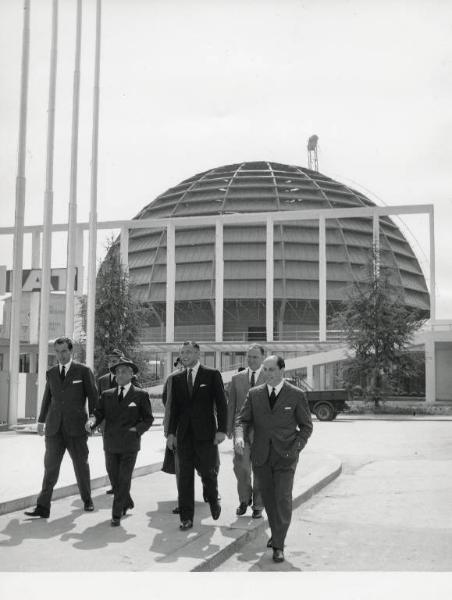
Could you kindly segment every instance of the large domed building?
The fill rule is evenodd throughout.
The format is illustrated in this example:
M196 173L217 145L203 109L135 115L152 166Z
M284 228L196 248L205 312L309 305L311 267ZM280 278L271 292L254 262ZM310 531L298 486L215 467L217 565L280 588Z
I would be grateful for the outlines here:
M316 339L318 332L319 310L319 238L318 221L295 221L290 211L376 206L361 193L316 171L272 162L245 162L215 168L193 176L161 194L141 211L134 219L198 216L283 211L287 212L287 221L274 226L274 340ZM238 224L224 225L224 340L243 341L265 339L266 259L266 229L264 223ZM214 339L215 279L215 227L200 225L176 229L175 341L191 338L208 341ZM327 315L333 314L349 285L361 277L372 246L372 218L326 219L327 297ZM166 294L166 230L135 229L130 231L129 248L129 264L130 282L136 298L150 304L155 320L145 338L164 342ZM380 217L381 264L393 270L394 280L407 306L415 307L429 315L429 295L419 262L403 234L389 217Z

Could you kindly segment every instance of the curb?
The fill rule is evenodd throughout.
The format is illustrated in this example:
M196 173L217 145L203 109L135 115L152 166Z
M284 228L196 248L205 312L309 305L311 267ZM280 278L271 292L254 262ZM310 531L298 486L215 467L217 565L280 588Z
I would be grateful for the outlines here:
M25 509L36 504L38 494L31 495L0 503L0 515ZM52 497L52 501L70 496L79 494L78 485L75 483L70 485L55 488ZM161 470L162 462L149 464L135 468L132 477L134 478L144 476ZM91 479L91 490L99 489L103 487L110 486L110 481L107 475Z
M233 540L213 556L203 561L190 570L193 572L211 572L249 542L255 539L268 525L267 519L265 518L250 524L237 538ZM297 508L325 487L340 475L342 471L342 464L340 460L330 455L329 458L334 463L334 467L323 467L313 472L306 480L300 493L293 497L293 509Z

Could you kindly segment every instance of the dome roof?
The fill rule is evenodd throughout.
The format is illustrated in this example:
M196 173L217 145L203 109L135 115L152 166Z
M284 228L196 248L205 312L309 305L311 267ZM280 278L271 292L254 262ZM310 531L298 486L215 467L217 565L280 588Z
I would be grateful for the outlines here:
M137 215L136 219L243 213L374 206L373 202L360 193L320 173L300 167L270 162L247 162L215 168L193 176L161 194ZM318 221L297 221L274 225L274 298L288 302L318 301ZM224 226L224 302L231 300L253 300L265 298L265 224ZM362 275L363 265L367 262L372 242L372 218L352 218L348 219L326 219L327 265L327 301L337 301L343 298L344 288ZM213 300L215 295L215 230L213 226L196 226L176 229L176 302ZM139 300L164 304L166 296L166 231L136 229L130 231L129 250L130 281ZM419 263L403 234L389 217L381 217L380 225L381 262L395 271L398 286L403 290L406 304L429 311L429 295Z

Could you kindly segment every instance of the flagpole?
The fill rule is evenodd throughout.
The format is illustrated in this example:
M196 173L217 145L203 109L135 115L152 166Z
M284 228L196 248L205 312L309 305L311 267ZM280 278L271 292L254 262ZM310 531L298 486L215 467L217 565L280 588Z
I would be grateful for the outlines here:
M96 262L97 258L96 254L97 238L97 186L98 164L98 140L99 118L99 95L100 61L101 21L101 0L97 0L96 9L96 37L93 109L92 151L91 174L91 195L89 225L88 275L87 321L86 342L86 364L93 369L94 365L95 312L96 294Z
M80 67L81 43L82 0L77 0L76 27L76 39L75 62L73 84L72 136L71 147L71 159L70 188L68 212L67 264L66 295L65 322L65 332L67 336L73 337L74 327L74 293L76 242L77 206L77 178L78 144L79 108L80 86ZM80 286L80 277L78 283Z
M10 384L9 391L8 416L9 427L17 425L20 342L20 315L22 291L23 248L24 230L25 193L26 185L25 169L26 149L27 119L28 86L30 33L30 0L24 0L21 77L21 91L19 125L18 165L16 181L15 227L14 231L11 312L10 346L9 359Z
M52 32L50 62L50 72L48 114L47 145L46 180L46 187L44 199L44 217L43 221L42 254L41 301L40 313L39 346L38 387L38 404L43 396L45 384L45 376L48 364L49 324L49 311L51 264L53 205L53 170L55 126L55 107L56 85L58 30L58 0L53 0L52 11Z

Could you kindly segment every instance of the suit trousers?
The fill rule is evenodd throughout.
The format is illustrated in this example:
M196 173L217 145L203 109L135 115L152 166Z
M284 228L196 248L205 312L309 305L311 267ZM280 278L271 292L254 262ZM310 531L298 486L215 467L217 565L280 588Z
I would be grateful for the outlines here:
M196 440L191 429L188 429L182 436L178 436L177 443L177 458L179 470L177 479L178 491L178 503L181 521L193 520L194 514L195 493L194 488L194 474L196 469L201 477L203 485L203 489L206 499L210 503L218 502L218 489L217 478L219 467L219 459L218 446L209 440Z
M298 461L298 456L295 459L282 457L270 445L270 450L269 455L265 464L261 466L255 466L254 469L258 479L264 506L268 517L273 543L273 547L283 549L286 536L291 521L292 511L292 495L294 475Z
M133 502L130 493L132 476L138 452L124 453L114 453L105 451L106 466L107 472L111 482L113 491L112 517L116 518L120 518L124 508L132 508Z
M250 443L245 443L243 454L240 454L234 451L233 462L233 468L237 481L237 489L240 503L244 503L248 504L252 499L252 506L254 510L262 510L263 506L262 499L256 475L252 476L252 468L250 454Z
M69 436L62 425L55 435L45 437L44 475L43 479L42 488L37 500L37 504L46 508L50 509L52 495L59 476L60 468L66 449L69 452L73 465L77 483L82 500L87 503L91 498L91 492L90 473L88 461L88 455L89 453L86 434L78 436Z

